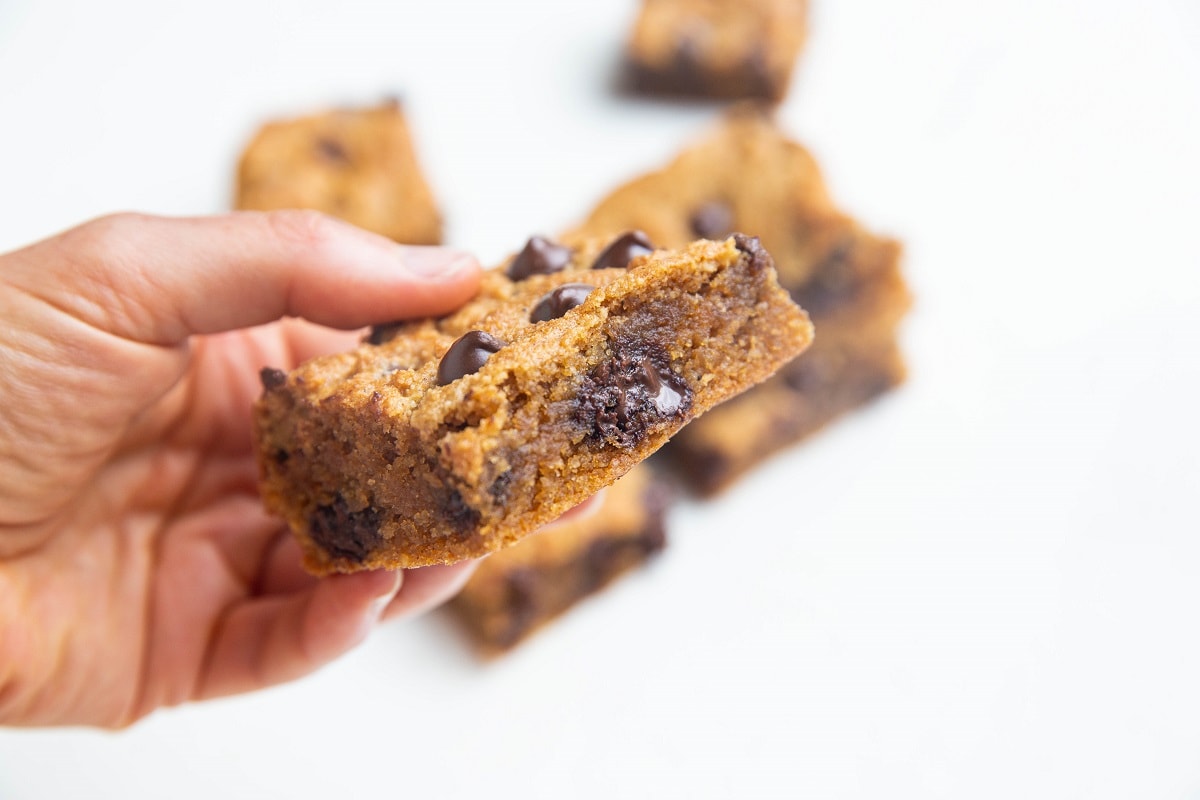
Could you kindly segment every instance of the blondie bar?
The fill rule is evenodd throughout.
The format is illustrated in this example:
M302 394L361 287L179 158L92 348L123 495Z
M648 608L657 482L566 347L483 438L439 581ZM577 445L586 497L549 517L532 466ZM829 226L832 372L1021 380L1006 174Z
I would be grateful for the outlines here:
M782 286L809 312L818 332L813 347L765 384L717 408L680 433L664 451L701 494L713 494L767 456L811 434L846 411L859 406L903 381L906 372L896 342L897 327L910 306L910 295L900 270L900 244L869 232L834 206L813 156L787 137L761 109L745 106L733 110L714 133L683 151L669 166L619 187L598 205L584 223L564 237L567 241L637 226L658 242L674 245L697 237L718 238L736 229L754 233L774 255Z
M238 165L235 207L242 210L316 209L405 244L440 244L442 221L430 189L418 165L409 129L399 102L390 101L373 108L339 109L309 116L265 124L246 148Z
M504 268L486 274L479 297L445 318L382 326L356 351L312 360L289 374L271 368L263 371L264 393L255 410L264 502L270 510L284 517L302 544L306 566L316 574L446 563L479 556L512 544L612 482L664 444L685 422L765 378L808 346L813 331L808 319L778 284L770 256L753 237L736 235L721 241L697 241L677 250L658 250L641 233L563 245L535 239Z

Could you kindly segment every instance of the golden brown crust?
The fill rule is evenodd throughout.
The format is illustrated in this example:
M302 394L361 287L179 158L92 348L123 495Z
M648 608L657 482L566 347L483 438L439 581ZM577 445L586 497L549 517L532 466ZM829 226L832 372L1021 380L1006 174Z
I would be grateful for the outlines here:
M300 118L271 122L262 127L244 151L238 167L235 207L242 210L269 210L295 208L319 210L395 240L411 244L440 244L442 223L436 204L417 161L409 129L399 103L390 102L371 108L334 110Z
M804 349L811 339L811 323L778 285L769 257L753 239L734 237L721 242L698 241L679 251L658 251L635 258L628 269L589 269L607 240L579 243L566 270L514 281L498 270L486 275L480 297L447 318L396 325L385 343L309 362L286 377L273 377L255 411L267 508L285 517L305 548L306 565L316 573L448 563L498 550L525 536L615 480L659 447L689 419L765 378ZM503 344L477 371L439 384L439 361L468 331L483 331ZM529 313L552 290L569 283L596 287L579 305L555 319L533 323Z

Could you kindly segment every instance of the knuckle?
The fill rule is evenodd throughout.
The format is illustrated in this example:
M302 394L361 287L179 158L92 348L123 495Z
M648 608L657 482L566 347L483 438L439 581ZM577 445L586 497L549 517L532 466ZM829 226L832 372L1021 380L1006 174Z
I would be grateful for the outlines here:
M104 253L115 251L126 245L141 231L146 221L146 216L132 212L119 212L94 219L79 227L75 232L78 238L82 240L94 251Z

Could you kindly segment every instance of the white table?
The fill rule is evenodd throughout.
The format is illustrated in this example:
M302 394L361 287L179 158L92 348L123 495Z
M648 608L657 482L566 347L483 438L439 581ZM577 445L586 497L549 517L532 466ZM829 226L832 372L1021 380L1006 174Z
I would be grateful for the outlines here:
M905 332L913 379L902 391L771 464L714 504L682 506L671 519L672 545L663 558L494 666L480 666L445 620L435 616L382 630L361 650L310 679L260 695L162 712L126 733L0 732L0 799L441 797L1194 798L1200 795L1200 161L1200 8L1193 0L1020 0L1008 3L817 0L812 41L781 117L821 158L838 200L873 227L905 238L917 305ZM236 152L262 118L401 92L454 242L493 262L535 232L562 229L616 183L664 160L715 117L715 107L627 102L607 87L634 2L154 2L134 0L0 0L0 251L112 209L192 215L226 207Z

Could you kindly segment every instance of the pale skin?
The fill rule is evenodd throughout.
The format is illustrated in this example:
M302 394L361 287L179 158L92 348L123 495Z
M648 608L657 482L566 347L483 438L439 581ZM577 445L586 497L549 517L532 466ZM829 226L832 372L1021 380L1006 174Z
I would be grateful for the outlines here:
M306 675L360 643L380 620L418 613L448 599L469 575L470 564L314 578L301 570L298 549L279 521L262 511L248 410L259 393L258 370L265 366L289 368L308 357L353 346L362 325L449 312L470 298L477 289L479 265L466 253L442 248L404 247L312 212L270 212L197 219L167 219L125 214L102 218L0 258L0 724L126 726L161 707L259 689Z

